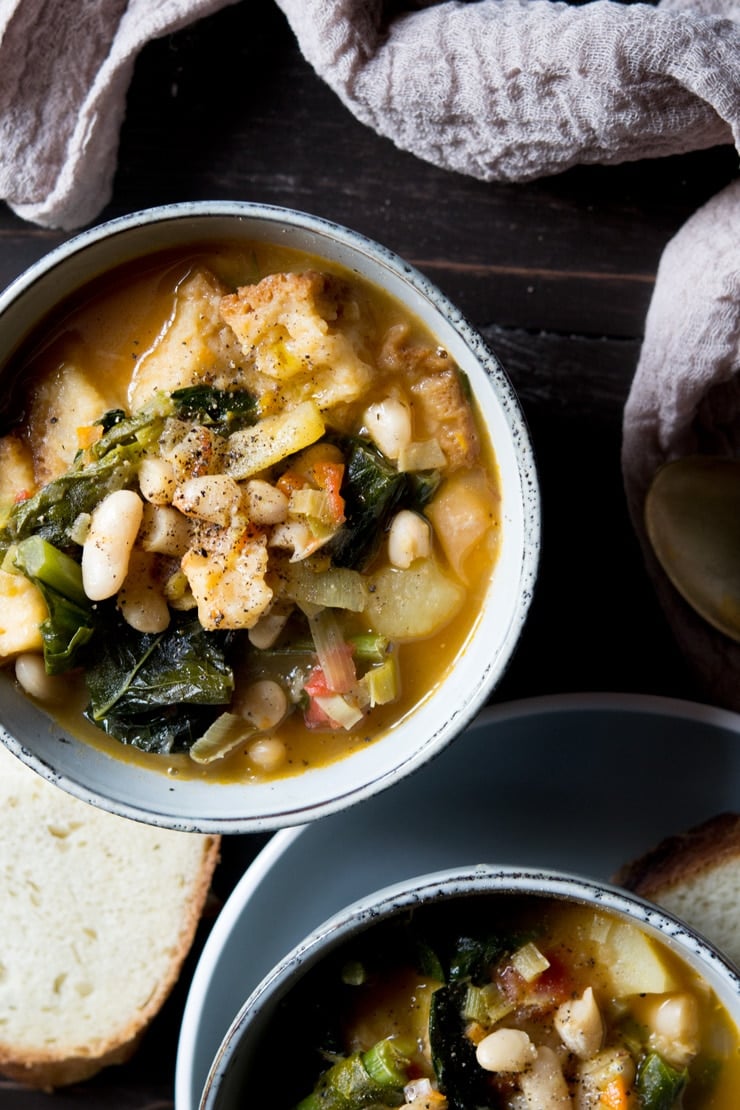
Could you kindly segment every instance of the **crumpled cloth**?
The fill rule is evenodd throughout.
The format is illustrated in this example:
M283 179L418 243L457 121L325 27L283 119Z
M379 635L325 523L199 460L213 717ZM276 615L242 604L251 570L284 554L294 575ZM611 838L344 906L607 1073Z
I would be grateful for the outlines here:
M643 513L645 499L652 477L663 463L692 454L740 457L740 179L721 191L694 214L664 248L647 317L644 338L623 419L622 468L628 507L649 573L676 640L707 696L718 705L740 711L740 646L708 626L679 596L656 561L647 536Z
M553 0L278 0L308 61L359 120L417 156L442 167L488 181L524 181L588 163L609 164L740 143L740 0L663 0L656 6L597 0L577 7ZM0 12L0 195L23 219L71 230L95 219L110 197L127 89L136 56L146 42L218 10L232 0L4 0ZM677 597L652 558L642 522L642 505L650 478L662 461L696 449L740 452L738 408L740 182L723 191L692 218L667 247L659 269L639 363L625 411L622 462L628 504L647 565L676 636L717 702L740 708L740 693L735 692L740 650L709 629Z
M740 0L665 0L657 7L600 0L578 7L549 0L478 0L474 3L383 0L276 0L292 26L305 57L359 120L425 160L484 180L519 181L557 172L579 163L610 163L683 152L731 142L740 147ZM144 44L219 9L234 0L4 0L0 10L0 195L20 216L43 225L72 229L94 220L110 197L126 94L136 56ZM394 15L401 6L415 10Z

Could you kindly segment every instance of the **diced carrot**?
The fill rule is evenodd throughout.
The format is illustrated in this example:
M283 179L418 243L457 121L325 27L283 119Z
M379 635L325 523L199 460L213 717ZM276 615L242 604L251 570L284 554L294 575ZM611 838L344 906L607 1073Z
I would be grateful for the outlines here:
M340 492L345 468L343 463L327 461L319 461L314 466L314 472L317 484L327 492L329 503L332 514L337 524L343 523L345 519L344 512L345 502Z
M308 484L305 477L294 470L287 470L278 478L275 484L288 498L294 490L302 489Z
M627 1110L628 1104L628 1098L627 1089L625 1081L622 1077L617 1076L610 1080L604 1091L600 1093L599 1106L599 1110Z
M30 491L26 489L21 489L16 492L14 496L14 503L19 504L25 501L30 499L32 495Z

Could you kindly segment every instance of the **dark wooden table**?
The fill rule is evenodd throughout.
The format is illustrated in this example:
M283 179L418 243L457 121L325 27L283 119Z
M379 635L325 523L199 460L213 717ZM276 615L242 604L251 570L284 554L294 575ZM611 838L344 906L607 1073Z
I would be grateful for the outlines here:
M511 375L529 422L538 460L543 506L542 563L536 596L521 644L496 695L497 701L561 692L610 691L702 698L678 654L646 578L626 513L619 463L622 411L634 370L658 262L665 243L693 211L737 174L737 157L731 148L611 168L589 167L526 185L487 185L424 164L358 123L304 61L281 11L269 0L248 0L148 46L138 59L130 91L113 198L101 219L160 203L197 199L245 199L293 207L335 220L386 244L432 278L489 340ZM0 1081L0 1110L165 1110L173 1106L173 1075L179 1023L192 970L213 919L204 921L180 982L132 1063L52 1096ZM28 225L0 207L0 286L67 236ZM214 888L224 900L237 878L236 846L227 840ZM255 853L266 838L254 837Z

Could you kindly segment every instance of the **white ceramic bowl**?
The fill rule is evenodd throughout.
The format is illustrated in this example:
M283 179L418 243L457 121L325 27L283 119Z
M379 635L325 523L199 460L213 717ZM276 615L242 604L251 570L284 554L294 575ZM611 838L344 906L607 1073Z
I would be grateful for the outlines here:
M178 780L115 758L68 735L19 692L7 670L0 674L0 739L27 764L74 795L117 813L163 826L193 831L234 833L258 831L299 824L350 805L386 787L424 763L463 730L495 688L519 638L532 595L538 562L540 513L538 488L531 444L518 401L501 365L459 313L426 278L386 249L353 232L316 217L289 210L247 203L206 202L178 204L149 210L106 223L69 240L23 274L0 297L0 374L12 353L47 312L82 285L115 266L154 251L210 239L274 242L336 261L389 292L422 320L466 373L496 452L502 490L503 540L495 572L473 636L446 681L392 735L335 764L280 781L254 785Z
M267 1034L279 1004L304 976L344 944L413 909L473 898L489 900L512 895L534 895L588 905L636 925L672 950L707 982L740 1029L740 977L736 968L705 939L669 913L619 888L570 873L482 864L440 871L396 883L351 904L314 929L265 976L244 1003L227 1032L214 1059L202 1093L200 1110L238 1110L249 1103L247 1079L264 1049L263 1039Z

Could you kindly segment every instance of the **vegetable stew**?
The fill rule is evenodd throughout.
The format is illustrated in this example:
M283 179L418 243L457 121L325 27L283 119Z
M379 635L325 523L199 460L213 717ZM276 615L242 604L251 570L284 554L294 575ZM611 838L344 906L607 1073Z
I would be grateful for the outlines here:
M359 1110L366 1107L403 1107L410 1110L729 1110L736 1106L740 1080L740 1047L737 1030L705 982L662 944L631 923L591 907L537 896L504 895L488 901L479 897L415 910L371 928L312 968L279 1003L264 1040L255 1051L243 1106L271 1104L281 1110ZM289 1049L291 1067L279 1063Z
M397 302L338 267L284 248L216 244L144 258L85 288L32 337L9 372L23 384L0 450L0 662L13 667L20 686L74 732L126 757L158 762L171 773L255 780L291 774L341 757L392 728L441 681L466 643L495 566L500 534L500 495L494 454L464 379L450 357Z

